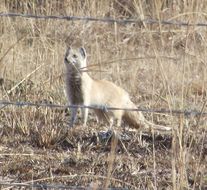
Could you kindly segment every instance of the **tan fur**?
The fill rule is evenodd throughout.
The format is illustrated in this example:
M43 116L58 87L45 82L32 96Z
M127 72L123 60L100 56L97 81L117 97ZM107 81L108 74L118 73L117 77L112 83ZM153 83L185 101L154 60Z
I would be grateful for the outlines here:
M129 108L135 109L137 107L131 101L127 92L123 89L117 86L113 83L105 80L95 80L90 77L86 72L82 72L82 68L86 68L86 51L82 48L69 48L66 53L65 60L66 68L67 72L66 76L67 76L66 80L68 98L70 103L74 102L80 105L99 106L106 107ZM107 110L95 109L94 111L97 116L99 121L103 121L109 123L111 127L116 119L116 121L118 126L120 126L122 121L126 122L129 126L137 129L141 127L147 128L151 127L160 130L170 130L170 128L163 126L156 125L151 123L146 120L141 112L130 111L118 110ZM77 88L80 88L80 93L74 93L73 90L75 89L74 84L75 80L71 79L72 74L74 76L78 76L80 84ZM87 121L88 115L88 110L87 108L83 110L82 109L84 121L85 126ZM75 120L76 110L72 109L72 113L71 126L73 126ZM73 60L75 56L77 60Z

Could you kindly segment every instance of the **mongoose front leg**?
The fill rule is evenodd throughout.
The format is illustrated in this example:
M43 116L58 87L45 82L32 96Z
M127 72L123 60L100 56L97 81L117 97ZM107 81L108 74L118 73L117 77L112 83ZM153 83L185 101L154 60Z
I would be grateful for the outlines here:
M115 119L111 118L109 120L110 125L109 126L109 130L112 130L113 128L114 120Z
M88 108L81 108L83 121L83 126L85 127L87 122L88 116Z
M73 126L76 120L77 114L77 112L78 108L76 107L72 108L71 109L72 114L70 122L70 127L74 127Z

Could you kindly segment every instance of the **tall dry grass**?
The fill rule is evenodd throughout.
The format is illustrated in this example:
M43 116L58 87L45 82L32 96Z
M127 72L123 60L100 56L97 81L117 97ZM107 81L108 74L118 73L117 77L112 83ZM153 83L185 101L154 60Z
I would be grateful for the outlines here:
M186 109L206 110L207 73L206 60L207 56L206 49L206 31L204 27L190 26L190 27L166 25L148 25L144 23L140 25L134 24L123 25L95 22L55 20L47 20L1 17L0 22L0 99L16 101L24 101L66 104L66 99L64 93L64 67L63 60L66 44L78 41L85 47L88 54L88 64L97 64L99 70L107 72L91 72L90 75L97 79L106 79L112 81L127 90L137 105L151 108ZM143 178L139 176L137 161L142 162L130 152L126 166L138 174L130 178L126 176L126 183L131 183L134 188L157 189L164 187L168 189L204 189L207 182L206 155L206 118L178 116L159 114L145 114L148 119L158 123L172 126L172 147L166 151L169 155L163 152L159 154L154 143L151 151L145 161L146 170L152 171L150 175L146 174ZM103 17L123 18L127 17L141 19L151 18L161 20L183 21L193 23L206 22L207 0L195 1L159 0L153 1L131 0L115 0L111 1L105 0L96 1L92 0L80 1L75 0L49 1L11 0L0 3L0 12L12 12L51 15L69 15ZM65 110L54 110L39 108L25 108L7 107L0 110L1 123L0 121L2 150L6 147L13 151L11 144L21 144L26 147L31 145L35 147L51 149L62 141L65 136L67 114ZM121 167L127 158L116 155L113 159L113 163L109 163L111 173L97 173L107 177L107 186L117 184L108 178L113 178L119 165ZM78 145L72 159L78 159L79 164L85 159L82 145ZM169 170L167 180L161 179L160 170ZM0 176L4 172L11 172L9 165L5 164L4 170L0 170ZM139 147L148 149L145 141L140 143ZM68 146L76 142L73 136ZM137 142L137 135L133 141ZM81 151L81 158L77 158ZM71 160L66 163L70 166ZM65 158L69 155L61 155ZM154 139L157 135L152 135Z

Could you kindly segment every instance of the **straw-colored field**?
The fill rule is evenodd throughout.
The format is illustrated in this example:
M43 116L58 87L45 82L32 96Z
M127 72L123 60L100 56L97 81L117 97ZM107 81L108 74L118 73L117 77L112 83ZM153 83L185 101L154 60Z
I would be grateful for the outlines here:
M207 36L206 27L192 26L183 26L139 23L133 24L120 24L97 22L57 20L53 19L36 19L16 17L0 17L0 100L32 102L67 105L64 89L64 57L66 45L78 42L84 46L88 55L88 65L97 65L90 68L90 75L95 79L106 79L112 81L126 90L135 104L139 107L154 109L183 110L195 110L207 113L206 99L207 93ZM74 129L68 129L70 114L68 110L34 107L0 106L0 189L12 189L1 185L2 181L7 182L51 184L61 184L73 186L92 187L119 187L131 189L171 189L176 190L187 189L204 190L207 186L207 139L206 135L207 121L207 115L195 116L189 116L166 114L144 113L145 117L152 122L172 127L172 133L160 134L155 131L134 131L117 129L130 138L117 143L100 141L99 131L107 131L107 126L96 123L95 116L91 110L87 128L83 128L80 117ZM43 15L55 15L88 16L99 18L108 17L119 19L127 18L136 19L153 19L193 23L207 23L207 1L180 0L159 0L153 1L131 0L87 0L83 1L73 0L44 0L40 1L24 0L0 1L0 12L10 12Z

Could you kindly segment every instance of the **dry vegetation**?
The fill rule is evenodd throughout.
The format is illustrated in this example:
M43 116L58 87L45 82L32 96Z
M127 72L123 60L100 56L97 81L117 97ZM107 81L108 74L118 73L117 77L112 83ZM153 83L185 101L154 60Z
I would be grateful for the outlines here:
M42 102L61 104L66 104L66 98L64 94L64 71L63 56L65 52L66 43L81 42L88 52L88 63L99 65L94 70L106 71L89 73L95 78L105 78L121 86L128 91L136 104L143 107L158 109L162 108L171 109L193 109L206 111L207 75L207 46L207 33L205 27L164 25L155 24L151 25L143 23L123 25L95 22L55 20L37 20L33 19L0 17L0 100ZM0 181L8 182L61 184L99 187L124 187L130 189L207 189L207 160L206 117L188 117L166 114L144 114L148 119L158 123L172 126L173 130L172 134L159 134L152 132L132 132L127 129L124 133L130 138L121 142L114 143L100 140L99 132L106 130L106 126L97 125L91 113L87 129L83 129L80 120L75 129L66 130L70 113L66 110L37 107L17 107L9 106L0 109ZM75 0L48 0L12 0L0 2L0 12L12 12L51 15L70 15L83 16L144 19L149 18L164 20L183 21L191 23L206 22L207 1L181 0L158 0L154 1L132 0L96 0L79 1ZM2 186L1 189L12 189Z

